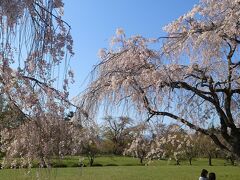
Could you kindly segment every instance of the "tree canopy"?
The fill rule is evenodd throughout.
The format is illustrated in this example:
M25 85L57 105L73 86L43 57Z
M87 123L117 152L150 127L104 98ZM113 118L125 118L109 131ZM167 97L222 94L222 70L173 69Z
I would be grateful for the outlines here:
M0 48L0 90L10 105L22 111L27 117L44 115L49 113L62 116L68 95L68 84L73 77L73 73L69 66L69 57L74 54L72 48L73 42L70 33L70 27L66 22L62 20L63 8L63 4L62 0L51 0L47 1L41 0L5 0L0 2L0 37L1 41Z
M6 155L2 165L9 163L16 157L21 157L23 161L20 163L31 166L31 160L39 160L39 164L44 166L50 164L48 161L51 156L61 156L72 151L78 152L79 147L83 137L80 130L74 126L64 121L66 111L69 106L68 95L68 87L69 83L73 82L73 73L69 65L69 59L73 54L73 41L70 32L71 28L68 23L62 20L63 10L63 0L0 0L0 90L1 98L5 101L0 104L7 108L1 108L1 150Z
M240 62L239 58L240 42L240 0L222 0L218 1L210 0L203 0L191 10L168 25L163 28L166 32L166 36L151 39L140 36L133 36L128 38L122 29L117 29L116 36L112 39L111 46L107 49L100 49L99 54L101 61L93 70L93 78L88 88L82 98L82 104L85 109L89 111L89 115L94 117L102 104L108 107L121 103L127 105L133 106L137 113L144 114L148 114L148 120L157 116L164 116L183 124L190 128L200 132L211 137L214 142L223 150L231 152L237 156L240 157L240 79Z

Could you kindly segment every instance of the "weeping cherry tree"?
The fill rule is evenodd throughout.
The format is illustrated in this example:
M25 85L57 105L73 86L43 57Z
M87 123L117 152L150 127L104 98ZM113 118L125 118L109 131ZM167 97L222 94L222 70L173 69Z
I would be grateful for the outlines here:
M95 115L102 103L106 107L110 107L121 104L135 109L138 114L148 114L148 120L157 117L164 117L180 123L190 128L210 137L222 150L233 153L236 157L240 158L240 64L239 55L240 45L240 0L202 0L197 4L191 10L171 23L164 27L167 36L151 39L138 36L127 37L122 29L118 29L109 49L100 49L99 54L102 61L93 69L93 78L82 98L82 104L85 109L89 111L89 115Z
M42 160L50 155L59 155L64 151L60 150L55 154L53 152L59 144L66 144L63 134L59 138L59 133L64 131L65 126L62 121L69 105L68 98L68 89L69 83L73 82L73 73L69 65L69 59L74 54L72 49L73 43L70 33L70 25L62 19L64 5L62 0L0 0L0 91L1 95L10 106L23 114L25 121L19 128L10 129L12 128L4 129L1 133L1 149L5 150L6 155L24 158L26 160L39 158ZM62 149L62 147L57 148Z

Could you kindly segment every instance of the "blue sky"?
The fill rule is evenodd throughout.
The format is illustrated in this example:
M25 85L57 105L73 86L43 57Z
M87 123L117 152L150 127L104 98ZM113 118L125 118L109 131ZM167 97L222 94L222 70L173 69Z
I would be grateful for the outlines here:
M74 47L75 55L71 60L71 64L75 74L75 83L70 88L70 99L85 89L88 81L85 80L94 66L98 63L97 51L101 48L107 48L111 37L115 35L116 29L120 27L124 29L127 36L130 36L135 34L142 35L145 37L157 37L163 35L162 27L185 13L193 7L198 1L196 0L183 0L185 1L177 0L123 0L119 1L113 0L64 0L65 6L65 13L64 18L72 27L72 34L74 42Z

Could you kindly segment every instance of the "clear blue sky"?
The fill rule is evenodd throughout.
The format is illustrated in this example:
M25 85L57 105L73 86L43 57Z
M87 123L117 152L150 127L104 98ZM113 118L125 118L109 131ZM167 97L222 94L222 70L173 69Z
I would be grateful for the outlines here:
M98 63L97 51L101 48L107 48L111 38L115 33L116 29L120 27L124 29L127 36L138 34L148 37L157 37L163 34L162 27L185 13L193 7L199 0L123 0L64 0L65 6L65 12L64 19L73 27L71 32L74 40L74 45L75 55L71 60L71 64L75 73L75 84L71 86L70 93L70 98L75 96L86 88L87 83L83 83L94 65Z

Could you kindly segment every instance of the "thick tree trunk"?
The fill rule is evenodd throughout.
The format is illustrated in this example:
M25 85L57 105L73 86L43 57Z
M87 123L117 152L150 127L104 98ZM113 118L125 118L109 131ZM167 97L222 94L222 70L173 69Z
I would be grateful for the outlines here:
M235 135L233 139L232 147L232 151L235 157L233 157L239 160L240 160L240 134L237 135Z

